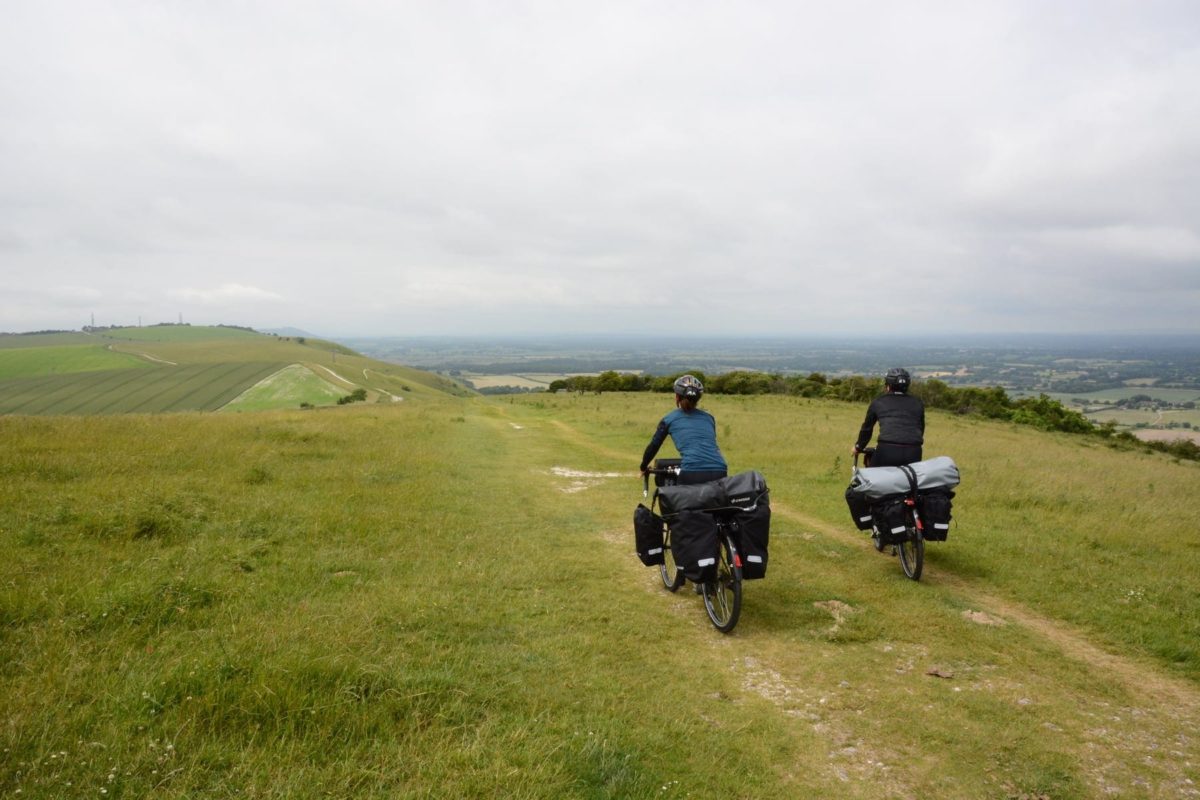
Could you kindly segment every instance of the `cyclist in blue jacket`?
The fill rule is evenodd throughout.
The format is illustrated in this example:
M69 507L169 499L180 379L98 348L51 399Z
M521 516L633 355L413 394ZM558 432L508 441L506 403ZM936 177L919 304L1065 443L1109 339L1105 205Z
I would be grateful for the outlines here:
M727 464L717 445L715 420L711 414L699 409L697 405L704 391L702 383L691 374L680 376L674 383L676 408L662 419L643 455L640 470L644 474L667 437L671 438L681 457L680 473L677 481L681 484L696 484L717 480L727 476Z

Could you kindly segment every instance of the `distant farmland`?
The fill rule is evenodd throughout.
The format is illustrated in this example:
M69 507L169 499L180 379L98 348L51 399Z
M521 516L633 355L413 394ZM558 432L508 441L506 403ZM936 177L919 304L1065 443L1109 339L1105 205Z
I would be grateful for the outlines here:
M112 370L14 379L0 381L0 414L76 414L153 413L179 411L208 411L218 409L264 378L287 366L286 362L200 363L180 366Z

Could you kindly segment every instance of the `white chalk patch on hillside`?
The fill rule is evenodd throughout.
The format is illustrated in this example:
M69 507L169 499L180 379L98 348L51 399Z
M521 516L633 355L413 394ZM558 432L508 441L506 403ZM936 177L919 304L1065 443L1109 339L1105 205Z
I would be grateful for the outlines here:
M571 483L560 489L565 493L576 493L600 484L605 479L622 477L622 473L612 472L592 472L577 470L560 466L554 466L549 471L553 476L571 479Z

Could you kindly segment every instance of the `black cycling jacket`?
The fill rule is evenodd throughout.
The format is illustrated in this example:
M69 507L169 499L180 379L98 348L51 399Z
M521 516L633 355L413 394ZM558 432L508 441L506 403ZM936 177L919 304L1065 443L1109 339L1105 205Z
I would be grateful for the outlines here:
M877 442L905 445L918 446L923 445L923 436L925 425L925 413L924 404L919 398L900 393L887 393L878 397L870 404L856 444L859 449L865 448L871 437L874 426L878 421L880 428Z

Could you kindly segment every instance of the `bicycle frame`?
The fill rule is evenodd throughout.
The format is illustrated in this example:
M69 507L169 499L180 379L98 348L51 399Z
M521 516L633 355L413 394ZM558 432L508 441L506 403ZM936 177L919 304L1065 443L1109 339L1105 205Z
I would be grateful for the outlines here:
M924 525L918 511L915 485L912 490L906 493L904 498L906 527L904 541L891 545L893 554L899 556L903 572L909 578L915 581L919 580L923 569L924 551ZM874 448L854 452L853 472L858 473L858 457L861 452L864 456L864 467L869 467ZM876 540L875 548L881 552L887 545L881 544L880 533L877 526L873 524L872 529L873 536Z
M739 529L738 522L729 514L718 511L712 512L717 528L718 552L716 562L716 578L700 585L707 614L713 626L723 633L732 631L740 615L742 591L742 562L737 543ZM660 573L664 586L668 591L676 592L686 580L673 559L670 541L670 527L668 525L664 545L664 562L660 567ZM649 496L649 474L666 477L665 485L673 485L680 471L677 465L663 468L653 468L644 473L643 497ZM657 487L650 505L652 510L659 505L659 492Z

